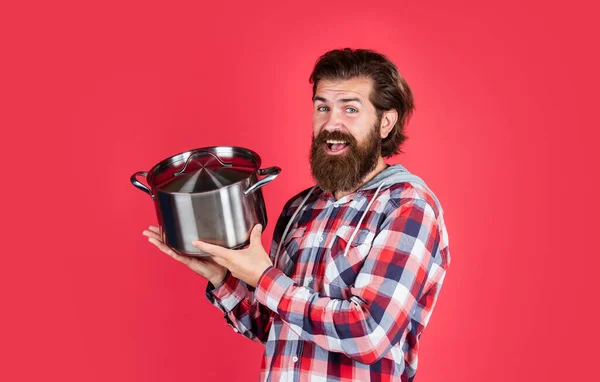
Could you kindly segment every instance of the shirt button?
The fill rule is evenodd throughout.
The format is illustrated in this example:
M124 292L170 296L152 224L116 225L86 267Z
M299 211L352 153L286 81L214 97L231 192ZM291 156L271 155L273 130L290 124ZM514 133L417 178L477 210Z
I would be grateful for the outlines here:
M313 278L314 277L311 276L307 277L307 281L309 281L309 282L313 280Z
M323 242L324 239L323 236L319 236L319 237L318 241L321 242Z
M337 202L332 205L336 208L340 206L339 205Z
M293 356L292 360L295 364L298 360L298 357L297 356Z

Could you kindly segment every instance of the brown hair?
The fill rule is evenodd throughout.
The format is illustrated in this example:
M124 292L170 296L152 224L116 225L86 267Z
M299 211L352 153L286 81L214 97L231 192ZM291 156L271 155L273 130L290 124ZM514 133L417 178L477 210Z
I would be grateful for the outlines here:
M402 152L400 146L409 138L404 133L405 127L415 107L412 93L408 85L394 64L385 56L372 50L344 48L328 51L319 58L308 81L313 84L313 98L320 80L347 80L358 77L370 78L373 82L373 89L369 97L377 112L377 122L379 123L384 112L395 108L398 113L398 120L386 138L382 140L381 156L388 157Z

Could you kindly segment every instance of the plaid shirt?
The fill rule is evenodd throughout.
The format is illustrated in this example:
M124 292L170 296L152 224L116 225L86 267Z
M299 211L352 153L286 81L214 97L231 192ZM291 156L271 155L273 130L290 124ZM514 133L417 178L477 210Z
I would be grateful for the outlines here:
M261 381L412 381L417 369L419 340L435 306L450 260L447 234L441 209L428 189L417 183L404 182L389 185L378 194L374 189L359 190L336 201L333 195L317 187L305 190L286 203L275 227L270 254L272 262L279 248L277 263L265 271L254 289L228 273L223 282L216 287L208 282L206 297L225 314L225 318L235 331L266 346L260 373ZM281 239L286 226L288 234Z

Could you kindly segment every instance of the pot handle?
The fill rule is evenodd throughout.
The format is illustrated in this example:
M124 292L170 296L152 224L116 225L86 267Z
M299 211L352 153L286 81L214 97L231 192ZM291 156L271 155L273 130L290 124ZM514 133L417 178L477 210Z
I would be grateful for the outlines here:
M260 180L256 183L252 185L246 190L244 191L244 195L248 195L275 179L281 171L281 168L274 166L268 168L258 170L258 175L266 175L266 177Z
M149 188L142 183L137 180L137 175L141 175L145 177L149 174L148 173L144 171L140 171L135 173L130 177L130 179L131 183L137 188L141 190L150 195L153 200L155 196L154 196Z

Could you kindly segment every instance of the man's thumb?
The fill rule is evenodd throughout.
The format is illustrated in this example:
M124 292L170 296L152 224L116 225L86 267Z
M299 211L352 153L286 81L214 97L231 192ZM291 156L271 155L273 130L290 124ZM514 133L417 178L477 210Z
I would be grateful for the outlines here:
M251 238L251 245L254 241L255 242L261 243L262 225L260 224L256 224L258 225L255 225L252 231Z

